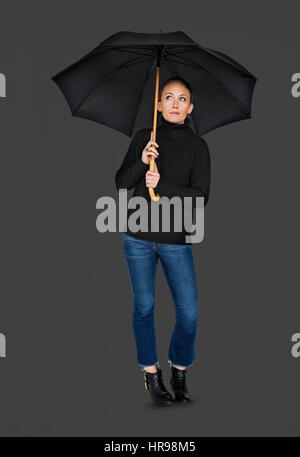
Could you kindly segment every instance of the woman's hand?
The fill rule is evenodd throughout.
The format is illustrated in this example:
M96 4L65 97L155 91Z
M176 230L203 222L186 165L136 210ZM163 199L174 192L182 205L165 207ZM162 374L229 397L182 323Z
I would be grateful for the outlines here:
M160 175L158 171L156 163L155 164L155 171L153 172L149 170L146 174L146 187L150 187L154 189L157 185L159 181L160 177Z
M149 166L152 155L154 158L158 156L159 154L156 150L154 146L159 147L159 145L155 142L152 141L153 135L153 131L151 131L151 138L150 140L145 147L142 153L142 161Z

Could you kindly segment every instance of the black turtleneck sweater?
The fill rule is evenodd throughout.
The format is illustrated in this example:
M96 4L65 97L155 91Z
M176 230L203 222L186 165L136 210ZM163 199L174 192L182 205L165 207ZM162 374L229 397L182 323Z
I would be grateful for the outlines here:
M158 184L154 189L155 194L160 194L160 201L152 201L145 179L149 166L142 161L142 152L151 137L152 128L145 128L137 131L130 143L127 153L122 164L115 177L115 182L117 189L134 189L133 197L139 196L145 198L148 204L146 214L139 205L131 207L130 203L127 213L127 225L131 215L135 213L136 224L141 225L142 220L146 221L146 231L142 231L145 227L132 231L127 226L127 234L140 239L164 243L185 244L193 244L186 241L185 236L192 233L184 228L184 202L183 197L192 197L192 209L196 206L196 197L204 197L204 206L208 203L210 184L210 171L211 167L209 150L204 139L195 135L190 126L190 120L186 117L185 122L181 124L166 121L162 115L161 124L157 129L156 142L159 146L157 150L160 154L155 160L160 177ZM151 231L151 204L164 206L164 195L170 199L176 195L180 198L182 210L182 231L176 231L174 227L174 208L172 204L167 205L170 212L170 228L166 231L162 230L162 212L163 208L159 208L160 214L159 219L154 217L155 221L159 226L157 231Z

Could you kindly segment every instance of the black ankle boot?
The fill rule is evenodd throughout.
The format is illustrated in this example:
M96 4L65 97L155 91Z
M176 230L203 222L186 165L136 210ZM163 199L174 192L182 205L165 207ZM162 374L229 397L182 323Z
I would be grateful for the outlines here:
M186 377L187 369L182 370L177 368L172 365L171 368L171 375L170 382L175 395L175 401L185 403L189 403L193 401L191 395L188 391L186 383Z
M148 372L144 369L145 388L150 391L150 396L151 394L152 401L155 405L162 406L170 406L173 401L173 396L169 393L164 385L162 377L162 373L161 369L157 366L157 372L155 373Z

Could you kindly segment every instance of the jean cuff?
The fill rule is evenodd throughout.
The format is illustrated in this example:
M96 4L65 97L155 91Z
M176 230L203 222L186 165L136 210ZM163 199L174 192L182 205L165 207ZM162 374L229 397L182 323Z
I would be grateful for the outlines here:
M168 358L168 362L170 366L174 365L178 366L182 368L187 368L193 365L193 364L195 360L195 357L194 359L191 363L186 365L182 365L179 363L173 362L169 359Z
M158 359L155 363L151 364L144 365L139 363L138 364L141 368L142 371L144 371L144 368L149 367L155 365L160 368L160 365Z

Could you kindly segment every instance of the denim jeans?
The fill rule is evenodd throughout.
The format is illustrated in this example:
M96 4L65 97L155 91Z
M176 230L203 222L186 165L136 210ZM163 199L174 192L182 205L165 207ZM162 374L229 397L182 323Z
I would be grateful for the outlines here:
M134 303L133 304L132 322L137 351L137 363L142 367L156 365L160 366L157 354L154 318L155 290L155 278L157 262L160 261L172 295L175 308L176 322L171 339L168 352L168 363L183 367L191 366L195 358L194 349L198 319L198 292L193 258L192 245L171 244L142 240L123 233L123 247L128 268Z

